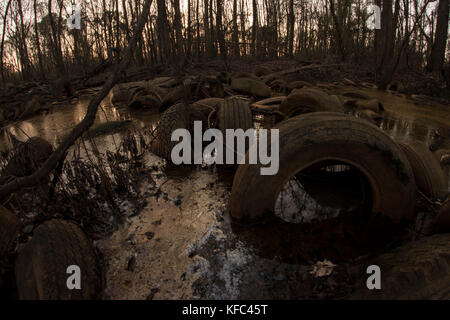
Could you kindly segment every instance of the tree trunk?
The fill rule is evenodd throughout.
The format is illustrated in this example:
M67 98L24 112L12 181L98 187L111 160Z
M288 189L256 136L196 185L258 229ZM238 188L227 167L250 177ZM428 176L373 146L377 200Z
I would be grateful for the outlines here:
M216 22L216 26L218 39L220 51L220 53L223 59L226 59L227 55L227 49L225 44L225 40L223 27L222 23L223 9L223 0L217 0L217 5Z
M59 38L53 17L51 9L52 5L52 0L48 0L48 12L50 21L51 31L51 37L50 35L52 46L52 50L56 61L56 65L57 73L59 77L64 77L66 74L65 66L63 60L63 59Z
M232 39L233 53L234 57L238 57L240 56L239 43L238 27L237 20L237 0L233 0L233 19L232 17L233 23Z
M289 0L288 20L288 53L291 58L293 56L294 36L294 26L295 22L294 7L294 0Z
M178 61L181 67L184 63L185 58L184 51L184 41L182 33L182 24L181 19L180 4L179 0L173 0L173 5L175 13L174 20L175 29L176 35L176 42Z
M203 14L204 19L204 23L205 43L206 55L208 58L213 56L212 48L212 42L209 24L210 23L209 16L209 11L208 0L204 0L204 16Z
M158 41L160 53L160 61L164 63L170 61L170 50L169 35L169 31L167 17L165 0L157 0L157 7L158 15L157 19L158 37Z
M385 90L391 80L396 67L396 57L394 56L395 38L400 7L399 0L395 0L395 16L393 13L392 4L392 0L383 0L383 8L381 18L381 39L382 37L380 51L377 54L377 68L376 73L378 88Z
M46 79L42 59L42 55L40 42L39 31L37 20L37 0L34 0L33 4L34 16L35 33L37 50L38 54L39 71L42 78L42 79Z
M428 65L428 70L432 72L440 72L443 68L445 56L445 52L447 41L448 28L449 20L449 0L440 0L438 8L438 15L434 43L432 47L431 53Z
M339 53L341 57L341 58L344 62L346 59L346 54L344 45L343 41L341 25L339 22L336 12L334 1L335 0L329 0L330 6L330 10L335 27L337 46L338 44ZM391 8L391 12L392 14L392 10Z
M257 55L258 37L258 31L259 27L258 14L257 0L253 0L252 2L253 12L253 17L252 34L252 38L251 55L255 56Z
M3 28L1 44L0 49L0 70L2 77L3 85L5 85L5 76L3 58L4 48L4 44L6 29L7 18L11 2L13 1L11 0L9 0L6 6L5 13L3 21Z

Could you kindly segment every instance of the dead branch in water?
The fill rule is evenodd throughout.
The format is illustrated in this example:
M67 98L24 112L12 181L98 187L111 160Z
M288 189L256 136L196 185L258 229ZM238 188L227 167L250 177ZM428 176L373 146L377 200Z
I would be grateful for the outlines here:
M81 122L75 127L60 145L56 149L42 166L36 172L29 176L17 178L12 181L0 187L0 197L4 196L24 188L36 185L52 171L56 168L58 164L64 156L66 152L74 143L94 122L98 107L102 100L104 99L115 84L120 79L120 75L126 70L136 49L138 42L141 38L144 26L146 24L149 14L152 0L146 0L143 7L141 15L138 20L138 24L128 46L128 50L124 58L116 67L113 74L104 85L101 90L94 96L90 102L85 116Z

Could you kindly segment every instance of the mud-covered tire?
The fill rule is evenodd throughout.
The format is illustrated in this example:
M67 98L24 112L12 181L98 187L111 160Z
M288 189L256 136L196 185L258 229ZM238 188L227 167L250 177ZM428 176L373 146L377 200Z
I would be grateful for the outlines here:
M192 133L193 129L194 121L202 121L204 129L207 121L205 116L201 111L191 107L191 106L181 103L170 107L161 116L154 134L154 138L151 144L151 151L155 154L167 160L171 159L171 154L173 147L179 142L175 141L171 141L171 137L174 130L179 129L186 129Z
M227 153L231 151L228 147L231 143L226 140L226 129L242 129L244 132L249 129L253 128L253 119L251 111L249 106L247 102L241 99L232 98L226 100L220 105L218 109L217 116L218 127L221 131L223 135L224 139L225 151ZM233 152L236 156L238 150L235 143ZM248 145L246 144L245 153L248 149ZM245 156L243 153L241 157Z
M30 175L36 171L46 161L53 151L52 145L44 139L39 137L31 137L25 142L19 145L16 149L13 156L9 159L8 163L1 174L2 178L10 176L20 177Z
M245 221L263 220L267 218L274 212L274 208L278 195L288 181L296 174L302 170L323 161L334 160L354 166L366 176L372 190L372 213L380 213L389 217L395 222L413 217L415 197L415 186L412 170L406 157L397 144L386 134L378 128L364 121L338 113L311 113L286 120L279 124L279 171L274 175L261 175L260 169L264 167L259 163L255 165L248 165L248 153L244 164L240 165L235 175L232 188L230 207L230 214L235 219ZM267 150L273 150L270 141Z
M318 89L308 88L304 88L302 89L294 90L280 106L280 112L284 113L287 117L291 117L302 114L313 112L345 112L344 108L337 96L328 94Z
M424 143L414 140L407 141L399 141L398 143L407 157L413 171L416 185L418 189L428 196L434 199L444 199L447 193L447 181L444 172L436 158Z
M90 241L79 227L71 222L60 220L50 220L37 227L31 240L18 249L19 251L15 266L16 285L19 299L28 300L65 300L100 299L102 289L102 276L97 254ZM79 266L81 273L81 289L68 290L67 283L68 278L71 274L66 273L67 268L72 265Z
M368 261L363 269L354 293L349 297L350 299L377 300L389 300L396 299L401 300L412 299L416 300L427 299L450 299L450 234L442 234L424 238L407 244ZM369 275L365 272L368 265L376 265L380 267L381 275L381 290L367 290L366 281Z
M242 129L245 131L248 129L253 128L253 120L251 111L247 102L241 99L230 98L224 101L219 107L217 116L219 129L225 134L225 129Z
M205 99L199 100L193 103L192 107L198 110L204 114L207 118L213 111L217 112L218 108L219 108L220 104L224 102L224 98L207 98Z
M8 265L8 254L13 248L14 243L19 233L21 226L20 220L16 215L6 208L0 205L0 288L2 283L3 272Z

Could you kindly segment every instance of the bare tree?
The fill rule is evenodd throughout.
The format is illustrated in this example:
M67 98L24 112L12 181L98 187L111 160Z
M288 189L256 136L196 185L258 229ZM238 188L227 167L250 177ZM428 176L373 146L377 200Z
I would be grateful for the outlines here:
M428 70L434 72L440 72L443 68L445 57L445 52L447 41L448 28L449 20L449 0L440 0L438 8L438 17L437 21L435 37L434 42L432 47L428 65Z

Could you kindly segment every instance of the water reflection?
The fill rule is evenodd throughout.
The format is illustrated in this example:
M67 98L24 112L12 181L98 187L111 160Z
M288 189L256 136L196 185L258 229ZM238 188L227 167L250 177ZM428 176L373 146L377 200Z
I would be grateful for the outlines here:
M4 152L12 149L12 144L6 132L13 134L19 140L24 141L30 137L35 136L39 136L45 139L55 146L59 144L64 137L84 118L90 99L83 99L74 104L56 105L52 107L52 111L45 115L40 115L6 126L2 132L0 139L0 149ZM159 115L151 112L145 111L130 112L127 108L118 108L107 102L102 102L98 109L94 125L114 121L133 120L134 125L140 128L154 128L159 118ZM115 134L95 138L97 144L100 149L109 149L120 144L121 138L121 134Z

